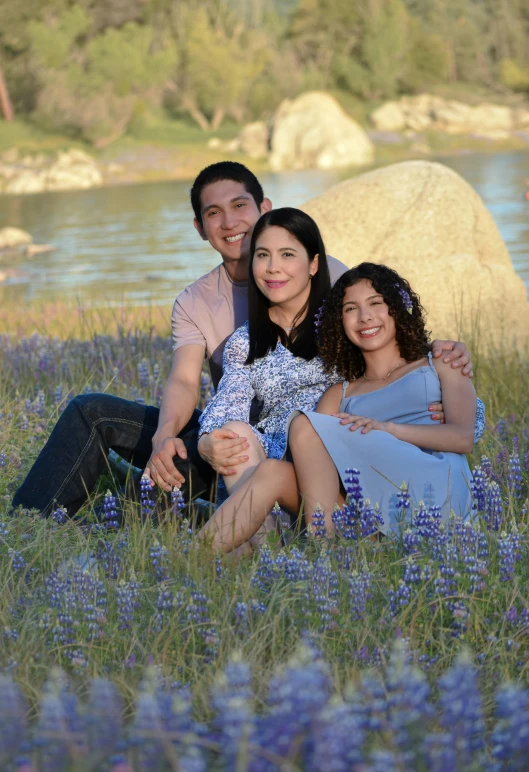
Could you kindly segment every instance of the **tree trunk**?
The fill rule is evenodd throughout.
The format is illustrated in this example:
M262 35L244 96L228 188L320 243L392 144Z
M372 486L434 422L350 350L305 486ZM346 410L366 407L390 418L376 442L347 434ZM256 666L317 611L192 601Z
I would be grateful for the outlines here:
M3 115L5 121L12 121L14 118L14 112L5 81L2 70L0 68L0 108Z
M217 130L221 124L223 120L225 115L225 110L223 106L217 105L214 112L211 122L211 130Z
M182 106L198 124L203 131L208 131L211 127L207 118L198 107L194 98L188 95L182 95Z

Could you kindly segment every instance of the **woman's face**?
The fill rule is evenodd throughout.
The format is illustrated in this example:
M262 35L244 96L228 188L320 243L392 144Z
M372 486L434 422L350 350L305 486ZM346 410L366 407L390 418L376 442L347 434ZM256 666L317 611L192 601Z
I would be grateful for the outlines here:
M395 341L396 329L394 320L382 295L376 291L369 280L363 279L346 289L342 303L342 318L345 334L351 342L363 351L375 351Z
M302 308L310 294L310 279L318 271L318 255L311 262L304 246L286 229L276 226L272 226L265 229L258 237L252 263L252 271L258 288L273 305L295 306L299 299L298 310Z

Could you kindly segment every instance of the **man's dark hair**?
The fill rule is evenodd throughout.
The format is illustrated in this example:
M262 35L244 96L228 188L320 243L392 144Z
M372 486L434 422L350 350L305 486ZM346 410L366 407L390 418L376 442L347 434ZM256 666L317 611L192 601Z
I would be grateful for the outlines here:
M276 348L278 340L296 356L301 357L309 361L317 355L317 345L314 326L315 316L330 288L330 278L325 248L318 226L310 216L298 209L284 207L267 212L260 217L253 230L250 248L250 263L248 293L249 323L249 353L245 364L251 364L254 360L265 356ZM302 244L307 253L311 263L318 254L318 270L311 280L310 295L305 305L298 313L293 323L293 329L288 336L283 328L272 321L269 315L270 302L258 288L253 273L252 267L257 240L264 230L274 226L283 228ZM305 318L299 321L305 313Z
M201 194L203 189L208 185L225 180L229 180L241 183L245 189L253 198L258 208L260 208L264 198L263 189L256 176L246 167L241 163L229 161L223 161L211 165L202 170L196 178L190 191L191 204L197 221L202 225L201 202Z

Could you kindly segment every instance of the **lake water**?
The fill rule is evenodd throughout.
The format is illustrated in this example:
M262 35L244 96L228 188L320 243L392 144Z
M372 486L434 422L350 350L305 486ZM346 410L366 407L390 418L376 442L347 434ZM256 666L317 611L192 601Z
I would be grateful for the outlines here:
M105 304L126 302L130 304L171 303L178 292L218 263L218 255L199 238L193 227L188 195L189 183L162 182L139 185L23 196L0 196L0 226L9 225L29 230L36 244L52 244L56 250L16 265L18 274L0 286L0 304L28 305L35 300L50 301L78 299L87 304ZM529 288L529 202L523 196L529 185L529 152L492 155L461 155L437 159L462 175L480 194L495 220L510 252L514 267ZM276 206L296 206L326 190L340 179L338 174L310 171L262 175L261 179L266 193Z

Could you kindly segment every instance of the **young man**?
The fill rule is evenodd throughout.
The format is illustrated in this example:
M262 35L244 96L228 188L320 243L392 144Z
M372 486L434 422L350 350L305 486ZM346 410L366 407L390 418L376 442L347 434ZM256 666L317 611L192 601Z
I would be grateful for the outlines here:
M221 255L222 263L192 284L177 297L172 314L173 346L172 368L164 389L161 407L146 406L106 394L81 395L72 400L59 419L48 440L13 500L13 507L35 508L48 517L56 506L64 506L71 516L83 505L100 475L108 467L107 456L110 448L139 468L145 468L145 473L165 491L185 484L184 495L203 495L208 493L215 473L233 474L235 466L245 460L246 439L228 431L214 430L207 438L200 457L197 450L198 411L196 407L204 358L208 357L214 385L220 380L222 366L222 353L226 340L247 318L247 287L250 241L253 228L261 214L273 208L256 177L243 164L222 162L206 168L198 175L190 191L196 231ZM471 375L470 357L464 344L435 340L434 355L441 356L443 349L452 352L444 359ZM348 268L330 257L331 280L335 280Z

